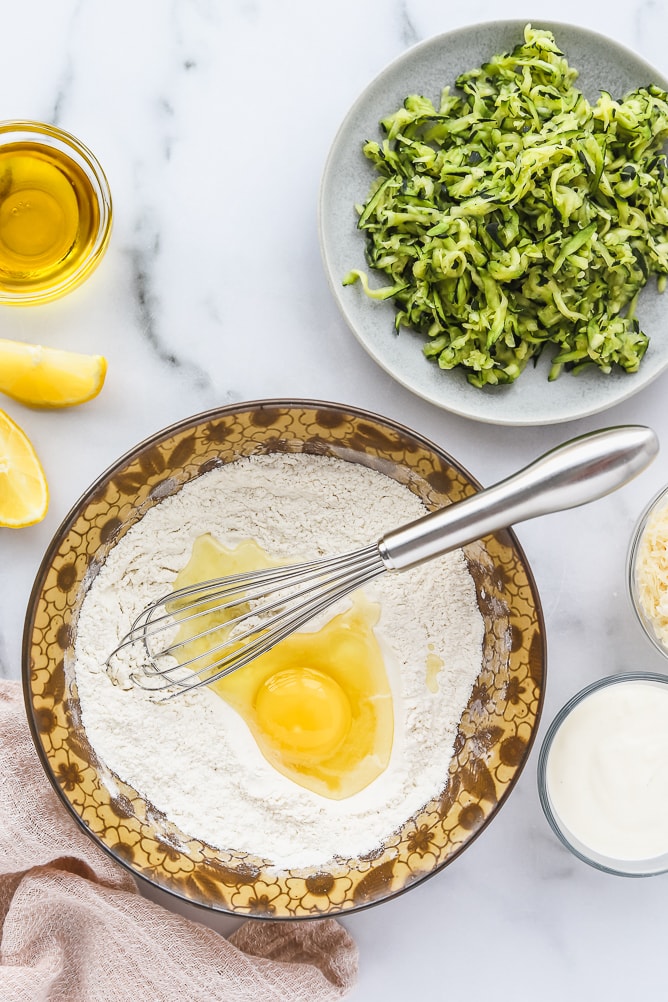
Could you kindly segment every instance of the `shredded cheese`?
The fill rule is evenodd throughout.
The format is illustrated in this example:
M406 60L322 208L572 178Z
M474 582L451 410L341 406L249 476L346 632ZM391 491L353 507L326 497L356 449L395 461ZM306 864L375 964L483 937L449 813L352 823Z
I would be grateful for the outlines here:
M644 614L650 623L660 643L668 648L668 502L651 512L639 541L635 565L635 575L638 600Z

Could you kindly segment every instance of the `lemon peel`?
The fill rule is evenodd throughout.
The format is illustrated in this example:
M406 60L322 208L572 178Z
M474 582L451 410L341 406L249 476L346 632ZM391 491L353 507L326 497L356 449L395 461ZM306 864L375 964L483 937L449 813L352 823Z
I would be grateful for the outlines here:
M49 501L49 490L44 470L32 444L26 434L4 411L0 409L0 527L20 528L35 524L43 519L47 513Z
M78 405L93 399L101 390L106 377L107 363L103 356L73 352L0 338L0 392L25 405L37 408L63 408Z

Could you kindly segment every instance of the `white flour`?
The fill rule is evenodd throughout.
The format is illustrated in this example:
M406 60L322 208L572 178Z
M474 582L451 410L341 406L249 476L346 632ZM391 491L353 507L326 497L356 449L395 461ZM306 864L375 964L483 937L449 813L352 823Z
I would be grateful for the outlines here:
M405 487L375 471L343 461L299 454L250 457L207 473L148 511L111 551L81 607L75 650L75 670L84 724L93 749L110 770L144 796L186 834L216 847L248 852L282 868L300 868L370 853L443 788L458 724L481 666L483 626L465 559L459 550L410 571L383 574L364 589L369 598L382 604L377 630L394 696L395 736L390 763L384 773L364 790L342 801L326 799L293 783L268 765L243 721L216 692L205 689L158 704L144 690L130 685L121 671L121 686L112 683L103 665L108 655L144 605L168 591L174 576L188 561L195 538L208 531L228 547L250 537L272 555L294 559L337 553L368 544L386 531L426 513L422 503ZM436 687L428 684L435 657L443 660Z

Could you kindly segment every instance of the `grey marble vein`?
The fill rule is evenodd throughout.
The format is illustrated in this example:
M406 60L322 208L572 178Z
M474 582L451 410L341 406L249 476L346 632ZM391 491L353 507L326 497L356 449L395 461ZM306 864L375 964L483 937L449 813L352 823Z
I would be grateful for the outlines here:
M401 39L404 46L408 47L413 45L420 41L420 35L415 26L408 4L405 1L400 4L399 14L401 29Z
M75 27L81 15L83 0L77 0L73 8L69 18L67 34L69 44L63 56L63 63L59 79L56 85L52 108L46 120L60 126L63 116L63 112L66 107L75 86L76 78L75 70L76 56L72 49L71 40L75 32Z
M132 289L142 337L159 361L173 369L179 370L196 389L205 391L211 389L211 382L208 376L199 366L167 347L161 335L158 314L159 304L152 281L152 263L159 252L159 236L155 234L148 248L135 245L130 251Z

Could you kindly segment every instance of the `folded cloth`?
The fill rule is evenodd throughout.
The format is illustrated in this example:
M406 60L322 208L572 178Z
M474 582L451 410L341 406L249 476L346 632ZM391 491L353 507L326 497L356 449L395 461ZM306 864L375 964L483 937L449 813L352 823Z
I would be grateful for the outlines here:
M228 939L141 896L133 877L90 840L62 805L44 773L31 740L18 681L0 681L0 1002L122 1002L139 997L154 1002L263 1002L267 1000L323 1002L344 997L354 983L357 970L357 948L343 927L334 919L281 922L248 920Z

